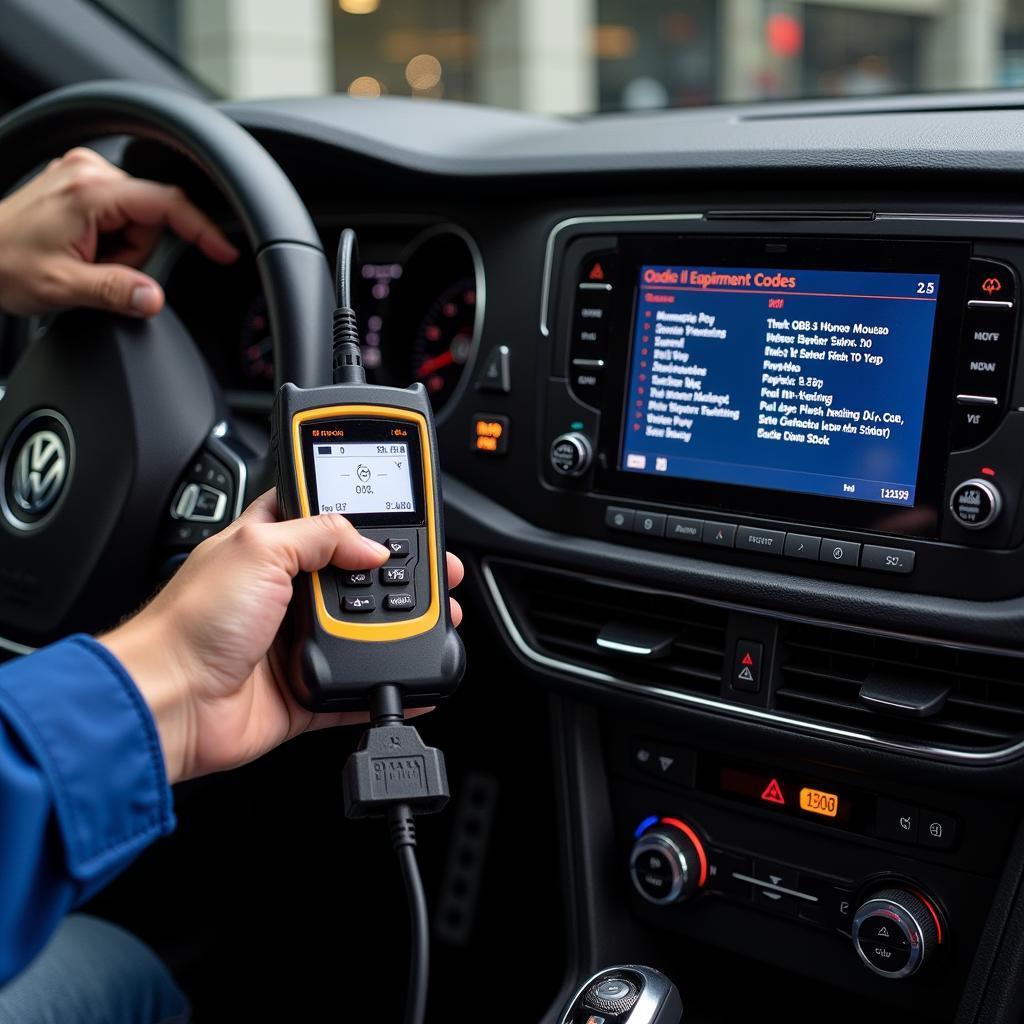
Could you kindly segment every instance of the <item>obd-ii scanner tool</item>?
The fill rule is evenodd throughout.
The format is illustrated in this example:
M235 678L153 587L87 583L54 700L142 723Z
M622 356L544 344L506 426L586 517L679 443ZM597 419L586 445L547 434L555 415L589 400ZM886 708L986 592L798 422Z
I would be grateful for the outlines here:
M338 244L337 307L334 314L334 385L307 390L284 383L274 402L272 434L280 512L286 518L324 514L344 514L361 533L387 546L391 557L380 569L354 572L330 567L296 578L290 612L291 648L289 679L299 703L313 712L370 709L372 724L344 769L344 796L347 816L387 815L403 871L413 922L412 963L406 1017L408 1024L424 1020L428 963L426 907L416 861L413 813L441 810L449 797L442 753L425 745L414 728L403 721L403 708L431 706L453 693L464 671L464 650L450 617L437 446L431 409L425 389L419 383L404 389L367 385L361 363L358 330L351 297L355 234L346 228Z

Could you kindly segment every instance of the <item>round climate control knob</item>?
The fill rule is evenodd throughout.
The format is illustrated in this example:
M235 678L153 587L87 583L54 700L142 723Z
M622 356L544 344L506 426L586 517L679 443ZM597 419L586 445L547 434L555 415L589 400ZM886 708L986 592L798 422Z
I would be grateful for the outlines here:
M852 937L857 954L863 963L878 976L893 979L906 978L918 972L935 953L941 940L940 927L936 911L917 895L906 890L893 888L879 891L863 902L854 915L852 926Z
M550 465L560 475L575 477L583 475L591 466L593 459L593 449L590 439L584 434L577 432L569 432L556 437L551 444L549 452Z
M648 902L658 905L667 905L686 900L705 883L707 872L707 859L701 841L694 831L684 823L664 818L661 823L642 833L635 842L630 855L630 876L635 890Z
M950 508L957 523L966 529L981 530L992 524L998 517L1002 508L1002 496L997 486L990 481L981 479L970 479L956 486L950 495Z

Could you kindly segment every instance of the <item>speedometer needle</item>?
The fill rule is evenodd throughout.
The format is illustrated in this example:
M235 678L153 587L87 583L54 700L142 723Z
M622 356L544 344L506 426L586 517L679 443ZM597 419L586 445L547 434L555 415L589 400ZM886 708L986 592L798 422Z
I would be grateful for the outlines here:
M454 356L450 349L422 363L416 372L417 377L423 378L440 369L454 362Z

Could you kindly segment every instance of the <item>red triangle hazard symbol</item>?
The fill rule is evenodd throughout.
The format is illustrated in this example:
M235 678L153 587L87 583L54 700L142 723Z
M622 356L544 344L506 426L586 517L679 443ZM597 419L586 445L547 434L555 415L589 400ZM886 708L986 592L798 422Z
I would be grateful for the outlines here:
M596 262L591 269L588 276L591 281L604 281L605 275L602 266L599 262Z
M785 804L785 799L780 786L777 780L773 778L761 794L762 801L783 805Z
M741 661L742 665L750 666L754 663L750 653L746 652L743 657Z

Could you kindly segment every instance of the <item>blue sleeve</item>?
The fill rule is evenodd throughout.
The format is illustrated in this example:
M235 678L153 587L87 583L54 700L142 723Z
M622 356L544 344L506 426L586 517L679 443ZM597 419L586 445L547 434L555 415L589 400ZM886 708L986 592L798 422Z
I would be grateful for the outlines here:
M152 841L174 829L174 815L159 740L151 713L124 667L106 648L88 636L75 636L0 667L0 985L17 973L40 950L65 914L117 875Z

